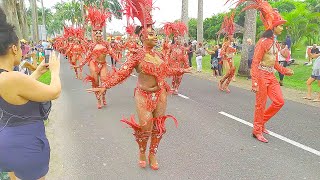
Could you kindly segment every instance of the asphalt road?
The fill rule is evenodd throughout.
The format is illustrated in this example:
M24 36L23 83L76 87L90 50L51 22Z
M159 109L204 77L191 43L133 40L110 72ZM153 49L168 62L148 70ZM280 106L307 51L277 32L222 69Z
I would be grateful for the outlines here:
M180 90L181 96L169 96L167 114L175 115L179 122L179 126L175 129L174 122L167 120L167 132L161 141L158 153L159 171L153 171L149 168L141 169L137 166L138 156L138 149L131 130L119 121L123 116L128 117L135 112L133 90L136 84L136 77L131 77L122 84L113 88L107 92L108 106L99 111L96 107L96 101L93 94L86 93L85 89L90 85L74 79L74 74L63 59L61 74L63 89L61 97L53 104L55 105L48 128L52 152L51 169L47 179L60 180L113 180L118 179L139 180L150 179L154 180L217 179L227 180L232 179L244 179L255 180L259 179L286 180L305 179L320 180L320 146L320 115L319 108L288 101L279 113L268 122L267 128L273 132L301 144L294 145L275 137L268 135L269 144L263 144L251 137L252 128L224 115L229 114L252 124L255 95L247 90L231 87L231 94L226 94L218 91L216 83L185 74ZM314 153L308 152L305 147L313 148Z

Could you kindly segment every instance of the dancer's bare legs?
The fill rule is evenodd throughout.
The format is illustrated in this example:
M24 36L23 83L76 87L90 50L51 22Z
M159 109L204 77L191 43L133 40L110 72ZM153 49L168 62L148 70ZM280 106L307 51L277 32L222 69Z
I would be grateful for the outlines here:
M162 135L160 135L158 130L153 125L153 129L151 137L151 141L149 158L151 168L152 167L156 167L156 169L158 168L158 164L156 156L156 151L160 142L162 137ZM167 104L167 92L165 91L163 91L159 97L159 101L156 108L153 113L153 117L155 118L159 118L165 116ZM154 152L151 148L155 148L156 149ZM151 147L154 146L156 147Z
M135 132L137 133L141 133L137 135L140 136L140 143L138 137L137 140L139 147L139 164L141 167L145 167L146 161L146 156L145 152L146 152L147 143L151 134L152 129L153 125L153 120L152 122L153 116L152 112L148 111L145 106L146 104L146 100L144 96L139 94L140 93L135 93L136 110L138 115L139 120L139 124L142 132Z
M91 77L94 79L94 82L92 82L92 87L95 88L99 86L99 76L97 72L96 67L94 62L90 62L89 67ZM97 108L100 109L102 108L101 103L101 97L99 97L99 93L97 92L95 93L97 100Z

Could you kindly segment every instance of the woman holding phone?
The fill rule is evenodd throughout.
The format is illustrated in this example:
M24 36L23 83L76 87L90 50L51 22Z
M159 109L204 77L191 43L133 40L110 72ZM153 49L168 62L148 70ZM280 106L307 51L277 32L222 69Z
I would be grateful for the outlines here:
M50 111L51 105L50 101L59 97L61 90L61 85L59 76L60 68L60 63L54 52L51 56L48 65L43 61L30 76L17 72L12 71L13 67L19 64L22 56L22 52L20 43L13 26L6 22L6 16L0 7L0 172L8 172L12 180L18 179L29 180L35 180L37 179L44 180L49 169L50 149L48 141L45 134L44 121L47 117ZM36 80L48 70L50 68L51 76L51 82L49 86Z

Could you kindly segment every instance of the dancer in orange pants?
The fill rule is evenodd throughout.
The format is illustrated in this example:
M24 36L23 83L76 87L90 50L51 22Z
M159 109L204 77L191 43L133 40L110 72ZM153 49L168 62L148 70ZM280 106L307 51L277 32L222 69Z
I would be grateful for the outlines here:
M269 141L263 136L263 132L268 134L268 132L265 128L265 124L279 111L284 104L284 101L280 86L274 74L275 69L281 73L288 76L293 75L293 70L285 68L279 65L278 60L278 55L280 50L280 46L277 42L276 37L282 33L283 29L283 24L287 22L282 18L277 10L272 8L268 2L264 0L254 0L252 4L246 7L245 9L255 8L261 11L262 20L266 29L266 30L256 45L252 65L252 69L251 73L252 77L252 91L256 93L256 101L254 118L253 137L257 138L261 142L267 143ZM271 99L272 103L269 108L265 109L268 96ZM247 1L241 0L239 4Z

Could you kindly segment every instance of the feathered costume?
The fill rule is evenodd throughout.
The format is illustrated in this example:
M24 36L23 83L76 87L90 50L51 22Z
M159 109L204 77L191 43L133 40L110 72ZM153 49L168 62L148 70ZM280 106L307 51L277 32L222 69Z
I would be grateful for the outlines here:
M219 89L228 93L230 92L229 88L228 87L235 73L236 69L233 62L233 57L236 53L236 49L231 44L235 30L234 17L234 13L230 13L232 14L229 16L225 16L224 20L222 24L221 29L225 34L225 41L222 46L221 51L222 64L223 63L225 63L225 67L229 67L226 69L228 69L226 73L219 82Z
M85 31L82 27L77 27L79 28L72 28L71 30L73 39L71 43L69 43L66 51L66 55L68 58L71 65L74 69L76 76L77 79L82 79L82 68L79 69L75 66L77 66L77 61L82 62L84 58L84 56L87 50L86 49L87 44L84 37Z
M111 17L111 13L106 9L101 8L99 9L90 5L89 7L86 7L87 13L86 21L90 23L93 29L92 33L95 40L89 45L88 52L86 59L82 63L81 61L80 67L82 67L86 64L88 64L90 71L91 75L87 76L84 81L87 82L91 82L93 88L99 87L101 81L107 77L108 69L107 71L106 55L110 54L110 46L108 42L102 39L102 29L106 24L106 20ZM98 101L97 106L98 110L102 108L102 104L106 106L106 92L103 92L102 97L97 93L95 92L97 101Z
M177 120L173 116L165 115L167 92L170 89L165 80L167 76L182 75L185 70L181 68L171 68L160 53L150 50L145 47L135 46L130 47L136 50L132 49L127 57L127 61L123 64L120 69L115 72L103 82L102 87L107 88L107 89L123 82L127 78L129 77L135 67L139 74L137 86L134 91L138 115L139 116L140 124L136 123L133 116L129 119L120 120L128 125L133 129L135 138L138 144L140 153L140 159L139 163L140 167L146 167L146 163L145 154L148 140L151 136L151 142L149 152L149 158L151 169L158 170L158 164L156 163L155 156L162 136L165 132L165 120L168 118L172 118L177 124ZM141 33L142 38L148 38L148 27L151 27L153 23L151 15L152 5L152 0L123 0L122 4L124 8L124 13L129 21L135 17L138 18L143 26ZM154 87L150 87L144 83L145 81L157 83ZM130 32L132 32L132 26L127 28L131 28ZM140 76L144 77L142 80ZM147 79L148 76L152 76L151 77Z
M165 57L170 65L174 68L189 68L189 65L187 53L187 49L179 42L175 42L170 45L166 42L163 47L163 48L165 52ZM179 37L180 38L183 37L187 32L187 28L185 24L181 22L169 22L165 24L163 28L165 33L167 37L167 39L172 36L178 41L180 41ZM183 75L179 76L173 76L172 79L172 93L174 94L178 94L178 89L181 83Z
M274 69L285 75L293 75L291 70L281 66L278 62L278 54L281 48L273 36L269 38L261 38L256 45L252 65L252 69L251 73L252 79L252 89L257 90L256 95L256 101L254 119L253 136L257 138L260 142L269 142L265 137L264 139L263 133L269 133L265 128L265 124L279 111L284 104L284 101L280 86L274 74ZM260 16L262 20L266 30L273 30L278 26L287 22L282 18L277 10L271 7L271 6L267 1L263 0L255 0L251 2L253 3L244 8L243 11L249 9L256 9L260 11ZM268 96L271 99L272 103L269 108L265 109ZM237 1L237 6L248 1L245 0Z

